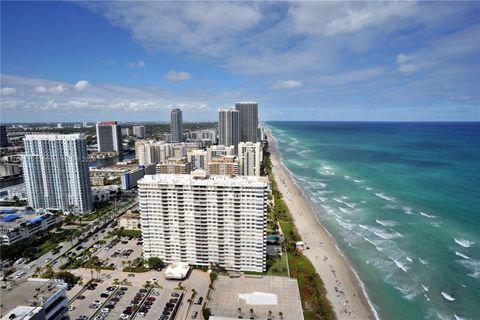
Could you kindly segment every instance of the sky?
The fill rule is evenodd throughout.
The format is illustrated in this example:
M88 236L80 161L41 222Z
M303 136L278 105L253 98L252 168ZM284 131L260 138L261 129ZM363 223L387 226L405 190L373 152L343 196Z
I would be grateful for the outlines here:
M218 107L229 107L240 101L258 101L260 120L395 121L480 121L480 2L413 1L403 2L185 2L121 1L55 2L1 1L1 122L62 122L114 120L123 121L164 121L169 119L169 110L180 107L185 121L218 120Z

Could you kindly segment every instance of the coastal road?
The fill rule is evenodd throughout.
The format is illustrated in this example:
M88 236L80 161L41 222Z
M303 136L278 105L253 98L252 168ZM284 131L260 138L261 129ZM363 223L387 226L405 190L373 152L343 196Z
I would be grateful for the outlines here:
M62 248L59 253L53 254L51 251L45 254L34 261L27 264L23 263L13 265L17 270L16 275L22 271L26 274L21 278L27 278L33 275L38 267L42 268L50 263L55 271L58 271L59 266L68 261L64 254L80 245L81 245L85 248L89 247L99 240L103 240L110 230L114 230L111 226L112 222L128 210L138 208L138 202L130 205L118 208L119 212L114 219L112 219L104 229L99 229L89 236L85 241L80 243L76 239L74 242L66 241L59 244ZM78 238L82 238L88 235L84 234Z

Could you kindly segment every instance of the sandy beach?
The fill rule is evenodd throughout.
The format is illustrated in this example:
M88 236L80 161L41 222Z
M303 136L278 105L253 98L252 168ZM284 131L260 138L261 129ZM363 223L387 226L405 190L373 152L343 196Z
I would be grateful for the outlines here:
M328 298L334 309L338 319L376 319L375 314L372 310L359 281L346 260L336 247L334 240L321 225L317 219L313 210L307 200L292 179L289 173L282 164L276 147L276 143L270 131L266 129L273 168L273 173L279 189L295 221L296 226L303 240L310 249L303 251L310 260L323 281L326 289Z

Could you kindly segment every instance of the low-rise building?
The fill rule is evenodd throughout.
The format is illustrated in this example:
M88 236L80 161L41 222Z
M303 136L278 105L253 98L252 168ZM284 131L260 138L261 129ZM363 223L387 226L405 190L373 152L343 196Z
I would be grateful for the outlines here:
M50 228L55 225L61 222L61 218L50 213L46 213L41 211L27 210L6 209L1 211L0 216L0 245L10 245L27 238L37 233Z
M90 181L92 186L102 186L106 185L107 181L107 178L103 176L92 176L94 177L90 177Z
M91 187L92 193L93 201L96 203L105 202L109 201L115 198L116 196L120 191L120 187L117 185L110 185L106 186Z
M129 230L139 230L140 228L141 223L140 214L137 210L137 213L130 210L119 218L119 226Z
M0 290L0 313L2 316L1 320L68 320L68 299L66 293L67 284L61 280L55 279L29 278L7 282Z

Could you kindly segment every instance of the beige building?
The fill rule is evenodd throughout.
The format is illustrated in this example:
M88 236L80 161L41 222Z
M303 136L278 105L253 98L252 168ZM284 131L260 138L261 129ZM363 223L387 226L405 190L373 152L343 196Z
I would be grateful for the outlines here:
M139 212L133 212L129 210L127 213L120 217L119 224L119 226L129 230L139 230L140 228L141 223L140 214Z
M186 174L190 173L190 165L188 162L186 157L180 157L176 158L170 158L168 159L164 162L160 164L157 164L156 169L156 173L159 174Z
M226 155L219 158L214 158L208 165L208 171L210 175L225 175L234 176L238 175L239 171L239 166L235 156L230 155Z
M94 186L102 186L106 185L107 181L107 178L103 176L91 176L90 179L91 185Z
M260 165L261 161L260 154L261 147L259 142L255 143L249 142L241 142L238 146L238 151L239 175L245 175L260 176Z
M233 146L215 145L211 145L207 150L207 163L213 162L211 161L216 158L220 158L226 155L231 156L231 155L235 155L235 151Z

